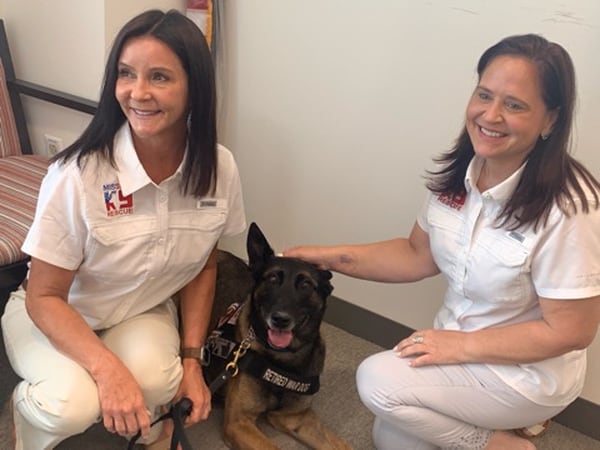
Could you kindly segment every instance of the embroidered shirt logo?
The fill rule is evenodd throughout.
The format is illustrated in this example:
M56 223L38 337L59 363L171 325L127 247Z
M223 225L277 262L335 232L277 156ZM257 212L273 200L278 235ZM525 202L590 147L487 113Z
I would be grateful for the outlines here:
M107 216L112 217L110 216L128 215L133 213L133 194L124 197L119 183L109 183L103 185L104 200Z
M454 209L459 210L464 206L466 199L466 193L455 194L453 193L442 193L437 197L438 201Z

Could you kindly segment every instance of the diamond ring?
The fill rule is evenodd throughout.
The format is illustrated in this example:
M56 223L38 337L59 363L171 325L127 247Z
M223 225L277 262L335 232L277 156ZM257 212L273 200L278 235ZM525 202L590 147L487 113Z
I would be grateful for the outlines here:
M415 344L420 344L424 342L424 340L423 336L419 335L416 335L412 337L412 343Z

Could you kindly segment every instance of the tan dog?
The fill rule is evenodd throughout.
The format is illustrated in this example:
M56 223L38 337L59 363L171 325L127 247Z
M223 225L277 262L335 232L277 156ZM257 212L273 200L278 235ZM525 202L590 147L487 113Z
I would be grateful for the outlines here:
M277 257L256 224L251 224L247 241L249 265L229 253L221 252L219 256L217 291L215 298L214 321L227 309L232 301L247 299L239 314L235 328L235 341L239 343L246 339L250 350L235 363L241 371L225 384L224 438L231 447L242 450L265 450L278 448L260 430L255 423L262 414L273 427L290 435L312 448L338 450L351 448L347 443L326 427L312 409L312 394L319 388L319 377L323 370L325 357L325 344L320 334L320 327L326 307L326 300L333 288L330 283L331 273L297 259ZM215 364L211 364L207 379L215 378ZM209 339L209 346L215 347L215 340Z

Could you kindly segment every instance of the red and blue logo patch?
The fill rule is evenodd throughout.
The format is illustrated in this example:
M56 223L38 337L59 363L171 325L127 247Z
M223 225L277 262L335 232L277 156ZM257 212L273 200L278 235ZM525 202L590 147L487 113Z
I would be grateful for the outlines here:
M124 197L119 183L109 183L103 185L104 202L108 217L115 216L128 215L133 213L133 194Z

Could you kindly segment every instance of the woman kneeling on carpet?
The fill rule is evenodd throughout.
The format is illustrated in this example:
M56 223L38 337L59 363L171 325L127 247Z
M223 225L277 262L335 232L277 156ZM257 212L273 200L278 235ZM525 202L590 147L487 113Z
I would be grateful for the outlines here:
M377 449L534 449L534 443L509 431L547 421L576 399L583 387L586 364L586 347L593 341L600 319L600 185L597 179L568 153L575 100L575 76L571 60L564 48L537 35L509 36L484 52L477 65L479 80L467 106L465 126L453 149L439 158L442 168L430 173L426 202L409 237L362 245L324 247L306 246L290 249L284 253L357 278L386 282L410 282L443 273L449 285L433 329L419 330L399 342L394 349L371 356L361 363L357 372L358 391L363 402L376 416L373 433Z
M74 144L55 157L41 188L35 219L22 249L32 257L27 284L12 294L1 321L7 353L15 372L24 379L13 391L16 450L45 450L101 421L110 432L129 437L140 431L147 444L157 439L160 428L148 426L165 404L185 396L194 403L188 423L207 419L211 398L198 361L192 357L204 344L215 290L217 240L223 235L241 233L246 227L237 167L230 152L216 143L216 100L214 75L210 51L200 30L190 19L175 11L149 11L130 20L118 34L109 55L98 110L86 130ZM178 292L180 299L181 327L172 296Z

